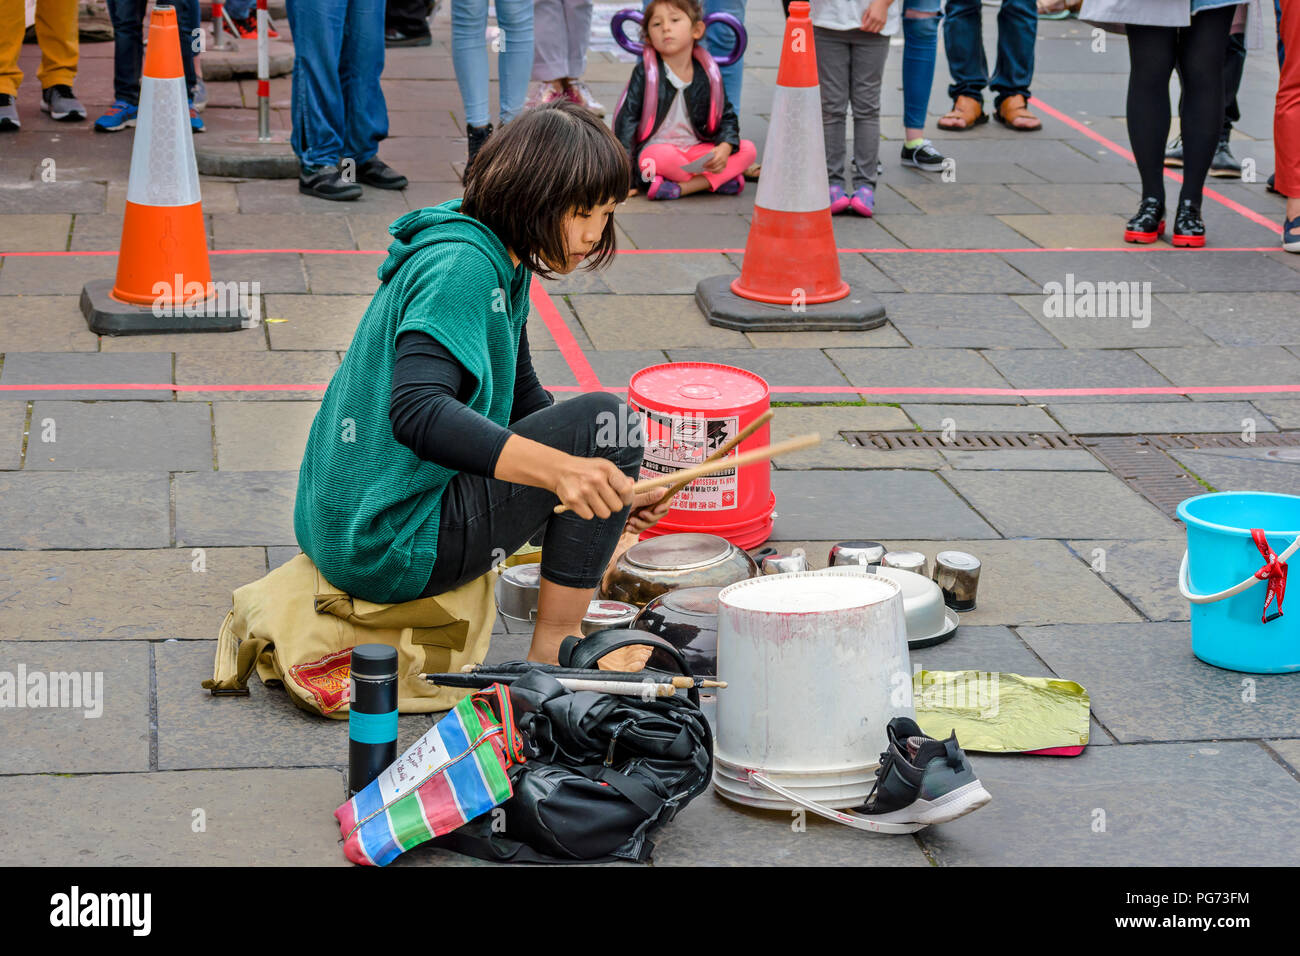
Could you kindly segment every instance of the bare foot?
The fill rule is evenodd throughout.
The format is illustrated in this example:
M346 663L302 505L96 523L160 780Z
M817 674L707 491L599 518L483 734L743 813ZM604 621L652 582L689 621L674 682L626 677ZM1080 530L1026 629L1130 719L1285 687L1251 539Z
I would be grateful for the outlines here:
M632 645L627 647L616 649L603 656L597 663L598 669L616 671L629 671L633 672L642 670L655 648L649 645Z

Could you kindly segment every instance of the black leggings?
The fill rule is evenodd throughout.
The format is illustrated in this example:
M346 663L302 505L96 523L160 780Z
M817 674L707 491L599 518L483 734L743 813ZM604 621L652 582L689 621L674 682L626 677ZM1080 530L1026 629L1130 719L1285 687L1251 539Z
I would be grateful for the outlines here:
M593 588L598 584L625 525L630 506L606 519L584 520L572 512L552 514L558 498L549 491L458 472L442 497L436 560L422 597L442 594L489 571L544 528L541 570L544 579L568 587ZM511 432L574 455L607 458L631 478L638 477L643 455L640 418L621 401L608 393L585 393L536 412L511 424Z
M1179 200L1192 200L1199 208L1205 179L1217 147L1224 118L1224 61L1235 6L1222 6L1197 13L1186 28L1128 25L1127 32L1131 67L1127 98L1127 124L1134 155L1142 180L1143 196L1164 199L1163 158L1170 125L1169 79L1177 65L1184 84L1181 108L1181 132L1184 158L1183 183Z

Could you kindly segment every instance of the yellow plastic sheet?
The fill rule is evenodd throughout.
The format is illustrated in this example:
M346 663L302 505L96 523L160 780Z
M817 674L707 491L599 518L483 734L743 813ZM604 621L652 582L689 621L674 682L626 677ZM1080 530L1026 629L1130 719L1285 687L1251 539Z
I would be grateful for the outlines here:
M1027 677L1010 673L971 671L920 671L913 675L913 698L917 723L928 736L943 740L955 729L959 743L964 750L990 752L1016 752L1085 745L1089 738L1090 699L1085 689L1076 682L1051 678Z

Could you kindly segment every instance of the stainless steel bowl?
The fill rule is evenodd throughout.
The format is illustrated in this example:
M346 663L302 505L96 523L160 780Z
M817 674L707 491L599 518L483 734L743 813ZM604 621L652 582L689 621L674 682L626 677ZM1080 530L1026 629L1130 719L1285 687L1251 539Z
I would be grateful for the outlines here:
M770 554L763 557L760 565L762 574L768 575L809 570L806 558L804 554Z
M881 543L873 541L852 540L840 542L831 548L828 558L828 566L833 567L842 566L879 565L887 550Z
M650 538L631 547L616 563L603 592L604 597L642 607L660 595L679 588L721 586L758 576L758 566L749 554L719 536L699 533L679 533Z

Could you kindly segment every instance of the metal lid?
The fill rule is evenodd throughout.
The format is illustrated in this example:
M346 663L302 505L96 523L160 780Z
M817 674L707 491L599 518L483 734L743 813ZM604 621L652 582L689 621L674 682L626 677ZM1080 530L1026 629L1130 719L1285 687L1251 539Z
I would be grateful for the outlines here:
M936 556L936 563L945 565L954 569L971 570L980 567L980 561L975 557L967 553L953 550L940 551Z
M731 553L732 545L725 539L714 535L699 533L677 533L652 538L632 546L625 554L627 561L634 566L649 570L685 570L714 564L726 558Z
M624 622L630 622L639 614L639 609L634 605L616 601L606 600L595 600L590 603L586 614L583 619L583 623L597 625L601 627L615 627Z
M396 678L398 663L397 649L392 646L372 643L358 645L352 649L350 673L354 677L374 679Z

